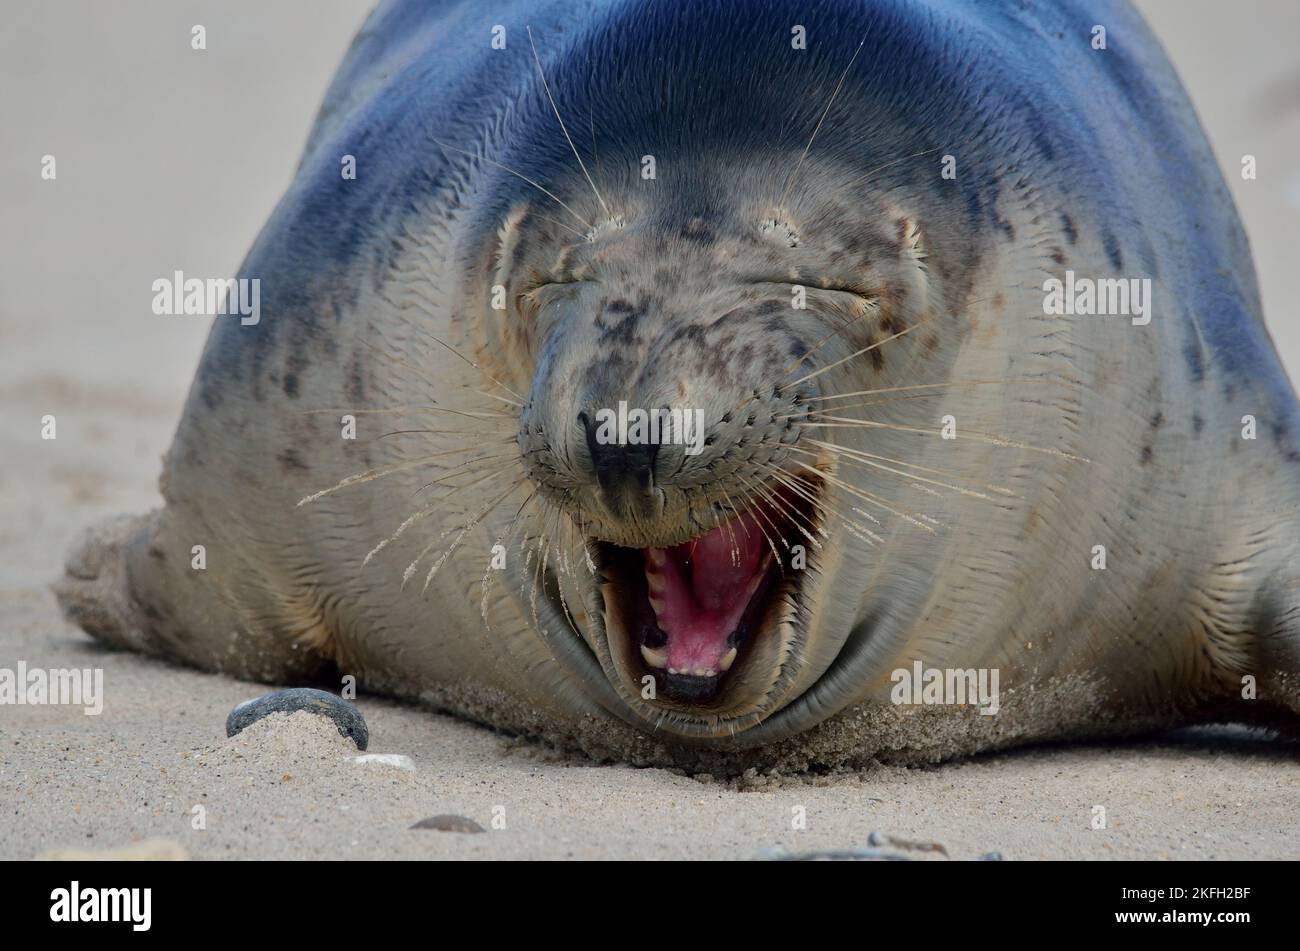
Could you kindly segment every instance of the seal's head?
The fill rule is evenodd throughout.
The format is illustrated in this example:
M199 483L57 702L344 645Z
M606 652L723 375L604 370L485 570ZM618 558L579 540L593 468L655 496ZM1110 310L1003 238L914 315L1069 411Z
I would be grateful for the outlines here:
M579 527L593 572L584 579L591 611L581 634L632 720L685 737L729 738L773 717L824 673L850 635L858 606L826 598L846 567L861 566L878 524L839 463L820 443L838 437L809 423L826 398L880 386L887 363L895 377L907 377L916 360L933 359L937 335L916 333L938 302L940 281L928 272L918 219L890 201L834 187L810 190L788 206L684 199L657 205L627 199L589 231L560 224L540 202L515 205L496 235L494 284L508 305L494 317L497 358L533 369L520 415L518 446L526 473L542 498ZM729 193L752 196L772 191L771 172L762 183L739 183ZM840 185L823 170L818 184Z

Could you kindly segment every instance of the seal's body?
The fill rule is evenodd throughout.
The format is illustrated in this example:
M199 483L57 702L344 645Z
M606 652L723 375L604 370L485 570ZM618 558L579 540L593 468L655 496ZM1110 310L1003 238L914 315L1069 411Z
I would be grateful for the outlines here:
M163 474L164 510L96 529L73 556L59 594L70 616L102 640L265 681L353 673L364 688L427 700L495 725L642 762L724 765L935 758L1023 741L1227 719L1294 727L1299 706L1296 401L1264 327L1246 239L1198 123L1156 41L1127 5L923 2L569 4L388 4L370 17L333 82L297 176L240 272L261 281L261 322L215 325ZM678 412L652 439L627 429L628 410ZM996 695L952 694L961 684L997 685Z

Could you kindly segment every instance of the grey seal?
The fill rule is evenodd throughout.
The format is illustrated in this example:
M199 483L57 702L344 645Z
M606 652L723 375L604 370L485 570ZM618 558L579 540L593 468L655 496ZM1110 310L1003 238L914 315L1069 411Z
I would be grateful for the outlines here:
M73 553L58 593L68 616L102 641L272 683L356 675L362 688L425 701L499 728L618 759L706 768L933 760L1041 739L1124 734L1223 719L1295 730L1300 703L1297 402L1264 325L1246 237L1191 105L1153 35L1126 3L987 4L954 0L603 2L385 4L370 16L332 83L296 177L239 271L261 282L261 321L215 323L161 477L164 509L94 529Z

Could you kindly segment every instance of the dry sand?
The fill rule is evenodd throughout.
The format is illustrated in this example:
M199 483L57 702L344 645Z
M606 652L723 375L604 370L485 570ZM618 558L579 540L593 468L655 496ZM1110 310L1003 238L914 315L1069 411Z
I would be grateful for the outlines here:
M204 275L231 273L290 176L320 94L368 4L332 0L301 4L150 2L105 6L88 2L11 4L0 40L0 110L6 126L0 164L0 260L5 261L0 325L0 667L103 667L108 700L100 717L66 706L0 706L0 857L21 859L59 851L135 847L148 853L222 857L752 857L776 846L798 851L864 846L870 831L942 843L955 859L997 850L1010 859L1295 857L1300 849L1298 750L1236 731L1198 731L1139 743L1040 748L926 769L882 768L835 777L758 777L728 786L662 771L586 764L433 712L362 696L373 752L408 755L416 770L352 762L355 751L323 721L302 714L272 717L228 741L222 727L231 706L268 688L100 650L61 620L47 588L78 528L109 513L142 511L157 504L156 476L207 329L207 320L156 318L149 311L149 282L177 268ZM1292 40L1300 31L1300 8L1286 0L1237 4L1153 0L1142 5L1185 76L1240 204L1256 250L1270 323L1290 366L1300 364L1300 326L1293 322L1300 275L1294 264L1300 197L1300 76ZM422 818L445 813L470 817L489 831L467 834L408 828ZM1236 169L1244 152L1259 156L1260 181L1242 183ZM196 54L187 46L191 23L207 25L210 49ZM36 172L46 152L58 158L58 181L41 182ZM44 414L58 416L58 440L38 438ZM1090 829L1093 805L1106 806L1108 829ZM194 806L204 806L206 829L194 829ZM791 828L801 808L807 828Z

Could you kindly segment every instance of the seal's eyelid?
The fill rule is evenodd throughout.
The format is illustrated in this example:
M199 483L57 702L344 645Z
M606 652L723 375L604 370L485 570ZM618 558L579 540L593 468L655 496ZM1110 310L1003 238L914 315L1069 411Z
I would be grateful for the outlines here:
M802 287L807 290L811 290L852 295L868 303L875 304L879 298L872 289L863 287L793 280L786 278L770 278L751 281L752 284L771 284L782 285L789 288Z
M515 296L516 309L526 318L533 318L547 301L545 298L546 292L555 289L585 284L590 282L585 280L571 279L564 280L556 279L540 279Z
M575 278L567 279L552 279L544 280L534 286L530 292L549 287L559 287L584 284L589 282L588 280Z
M805 284L804 286L809 288L828 292L849 294L870 302L877 299L871 290L860 287L826 283L822 284Z
M543 276L534 274L517 296L531 295L549 287L556 287L588 283L587 280L574 277Z

